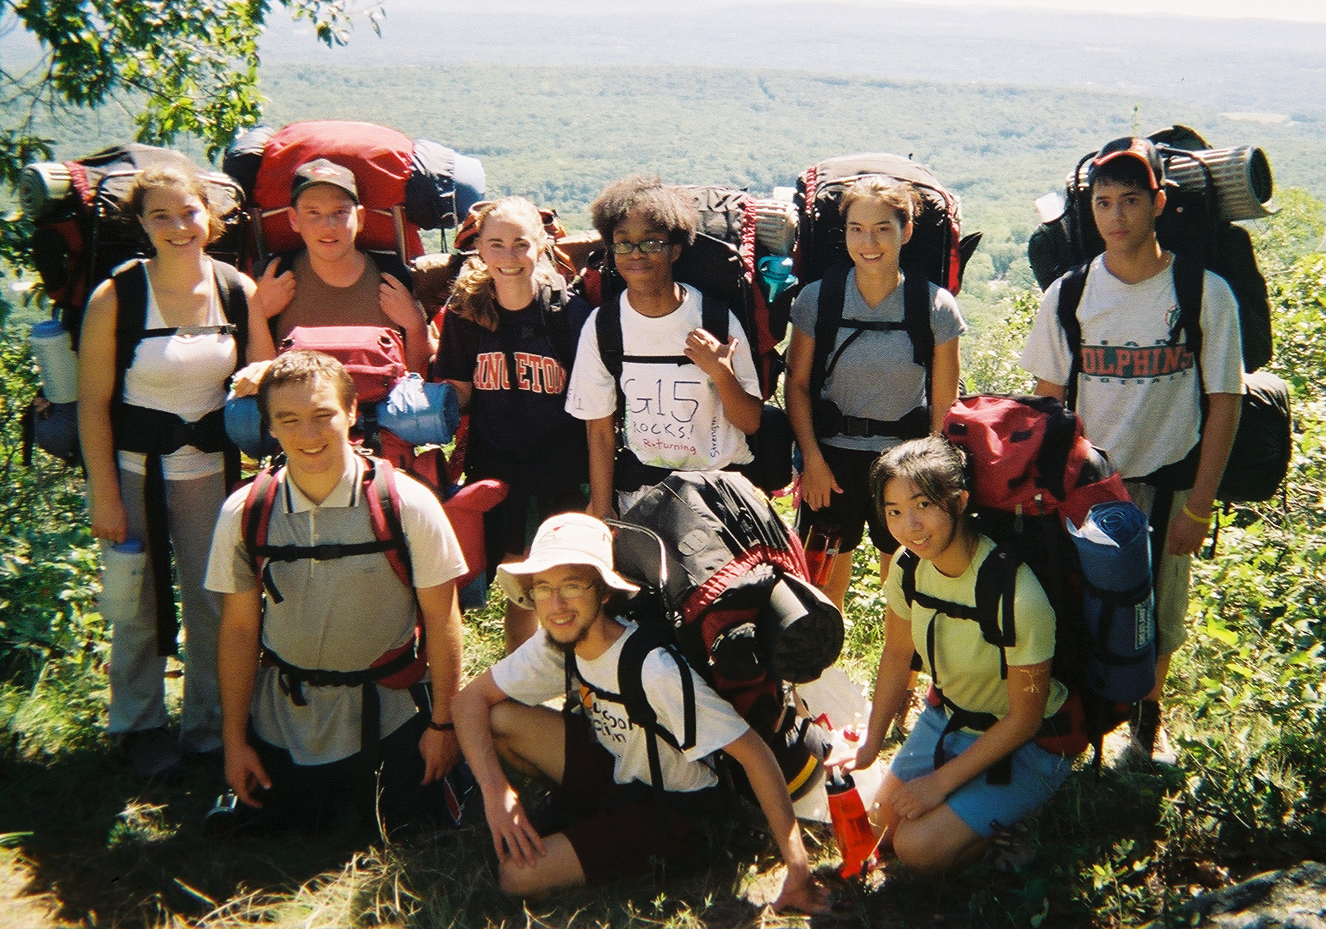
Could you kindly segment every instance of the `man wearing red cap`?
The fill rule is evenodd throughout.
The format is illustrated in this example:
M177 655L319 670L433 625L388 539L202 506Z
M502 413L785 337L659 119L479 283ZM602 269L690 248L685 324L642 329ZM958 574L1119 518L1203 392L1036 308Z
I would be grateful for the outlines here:
M1106 249L1081 272L1070 272L1048 288L1020 362L1038 378L1037 393L1067 400L1082 418L1088 437L1106 452L1123 477L1134 502L1151 517L1153 546L1163 549L1155 575L1158 662L1156 684L1132 721L1132 756L1172 763L1174 757L1160 725L1159 701L1172 656L1185 639L1190 561L1206 537L1218 487L1238 424L1243 366L1237 303L1224 279L1187 264L1159 246L1155 226L1166 205L1164 162L1149 139L1126 137L1107 144L1092 161L1088 175L1093 218ZM1195 357L1179 327L1180 291L1189 277L1200 290L1200 354ZM1060 314L1060 296L1079 291L1075 316Z
M258 358L274 356L276 346L297 326L373 326L399 329L404 339L406 367L422 374L433 351L424 310L413 297L409 272L402 263L358 250L355 244L364 216L353 171L324 158L301 165L293 175L289 221L306 247L290 256L279 256L270 262L260 280L256 303L271 324L272 346L252 353ZM255 333L260 340L268 333Z

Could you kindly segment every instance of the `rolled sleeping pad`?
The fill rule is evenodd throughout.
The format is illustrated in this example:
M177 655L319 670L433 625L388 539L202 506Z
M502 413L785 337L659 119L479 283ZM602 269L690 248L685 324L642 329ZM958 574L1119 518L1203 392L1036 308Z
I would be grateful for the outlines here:
M1064 520L1077 549L1082 567L1084 617L1092 645L1085 662L1085 681L1094 692L1109 700L1131 703L1143 698L1154 688L1156 657L1155 619L1148 517L1130 501L1113 501L1092 505L1080 530L1069 520Z
M840 655L843 642L843 623L837 607L817 588L808 581L787 571L772 587L767 603L760 608L755 620L756 633L763 652L768 656L775 674L784 680L797 685L817 679L824 669L834 664Z
M379 426L415 446L436 444L444 445L452 440L460 421L459 402L454 386L447 383L426 382L416 373L396 382L385 401L378 405L377 418Z

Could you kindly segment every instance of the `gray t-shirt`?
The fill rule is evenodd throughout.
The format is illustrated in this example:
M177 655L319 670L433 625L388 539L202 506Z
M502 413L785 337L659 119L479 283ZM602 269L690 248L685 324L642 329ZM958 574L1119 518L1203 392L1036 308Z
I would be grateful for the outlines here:
M826 382L823 395L834 402L845 416L895 422L914 409L927 403L925 392L925 369L914 361L912 343L905 330L888 331L862 331L843 352ZM856 285L855 269L847 274L842 320L901 322L904 318L904 287L901 282L890 295L873 308L867 305ZM931 284L931 326L936 346L963 335L967 328L952 293ZM792 325L814 339L821 281L809 283L798 296L791 311ZM835 436L821 440L826 445L847 449L878 451L898 445L903 440L889 436L858 437ZM838 329L835 351L856 331L844 325Z

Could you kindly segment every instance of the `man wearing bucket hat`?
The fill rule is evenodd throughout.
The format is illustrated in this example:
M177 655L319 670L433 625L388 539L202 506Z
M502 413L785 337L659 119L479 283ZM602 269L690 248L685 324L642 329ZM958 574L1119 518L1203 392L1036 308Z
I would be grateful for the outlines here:
M1081 417L1088 437L1106 452L1123 477L1132 499L1151 518L1157 625L1158 657L1155 688L1141 704L1132 724L1131 757L1174 763L1161 723L1159 703L1172 656L1184 641L1191 557L1206 537L1217 490L1238 424L1243 366L1237 303L1224 279L1196 267L1191 277L1201 286L1200 357L1195 357L1175 329L1182 283L1175 256L1159 246L1155 225L1166 205L1165 163L1148 139L1127 137L1106 144L1092 161L1088 173L1093 217L1106 249L1082 270L1071 271L1049 287L1020 360L1023 367L1038 378L1036 393L1067 400ZM1081 329L1072 343L1060 312L1060 295L1078 293L1076 311L1066 322Z
M657 741L664 792L652 788L646 732L627 717L624 706L601 696L618 692L618 660L631 637L646 634L612 614L612 607L639 589L613 570L611 530L596 518L576 513L551 517L539 527L526 561L500 565L497 580L507 597L534 611L543 630L467 685L453 703L458 738L482 792L499 864L500 885L506 893L536 898L556 889L599 883L648 871L655 859L677 867L693 861L701 843L698 820L723 811L717 777L705 758L721 749L743 766L789 869L776 906L817 913L825 909L824 893L812 876L783 778L770 750L729 705L671 653L657 647L644 657L641 674L645 695L661 726L673 732L683 729L686 674L694 691L696 745L684 752ZM554 808L574 820L565 829L543 837L530 821L500 762L553 781ZM574 680L578 683L575 713L568 706L560 713L541 704L567 693Z
M406 365L410 370L423 373L436 346L432 343L423 309L413 296L410 272L400 261L358 250L355 243L365 217L353 171L322 157L299 166L292 179L289 220L306 247L292 254L279 255L269 262L259 282L256 306L269 321L272 343L252 353L256 357L272 357L279 343L297 326L373 326L399 329L404 339ZM241 380L255 385L262 369L250 369ZM269 333L257 333L261 340Z

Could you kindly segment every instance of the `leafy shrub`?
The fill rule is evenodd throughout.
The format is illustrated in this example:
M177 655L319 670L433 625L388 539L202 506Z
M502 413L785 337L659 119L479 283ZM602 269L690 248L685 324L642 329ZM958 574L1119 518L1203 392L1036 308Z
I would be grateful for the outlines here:
M104 631L93 609L99 565L97 551L84 519L81 481L76 471L36 450L31 467L22 465L21 415L36 392L36 371L24 338L9 330L0 341L0 481L5 489L0 498L0 631L0 675L15 686L30 686L40 678L48 661L69 656L95 655L103 648Z

